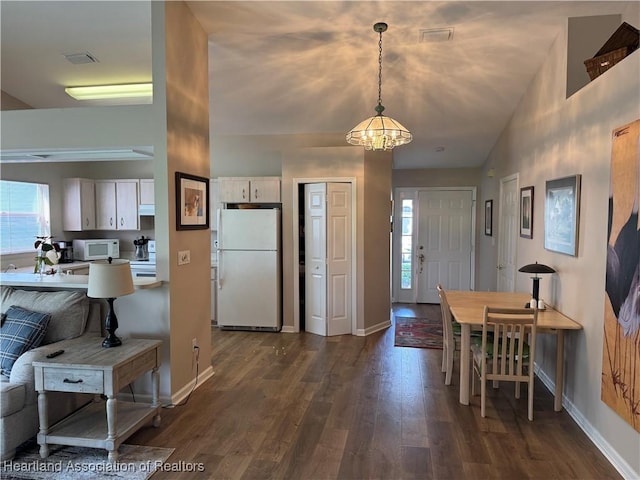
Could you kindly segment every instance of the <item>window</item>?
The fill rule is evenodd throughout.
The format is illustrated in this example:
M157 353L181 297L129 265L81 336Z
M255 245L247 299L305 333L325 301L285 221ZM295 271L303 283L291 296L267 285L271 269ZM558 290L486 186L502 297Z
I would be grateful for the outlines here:
M37 236L50 235L49 185L43 184L0 180L0 254L26 253L34 251L34 244Z
M412 263L413 253L412 243L413 233L413 199L403 199L402 202L401 227L401 283L400 287L403 289L412 289L412 273L413 267Z

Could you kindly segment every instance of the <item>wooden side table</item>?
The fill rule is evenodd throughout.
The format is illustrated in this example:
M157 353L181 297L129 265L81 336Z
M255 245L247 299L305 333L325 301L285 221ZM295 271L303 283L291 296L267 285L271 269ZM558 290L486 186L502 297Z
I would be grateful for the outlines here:
M159 383L160 349L161 341L145 339L124 339L121 347L103 348L99 337L87 337L83 336L65 343L63 354L54 358L33 362L35 373L35 387L38 394L39 430L37 437L41 458L47 458L49 454L48 443L107 449L109 461L116 461L120 444L151 419L156 428L160 423ZM54 391L95 394L96 401L89 404L53 426L49 426L48 418L47 391ZM152 404L118 401L116 397L119 391L147 371L152 371ZM99 395L106 395L106 418L104 404Z

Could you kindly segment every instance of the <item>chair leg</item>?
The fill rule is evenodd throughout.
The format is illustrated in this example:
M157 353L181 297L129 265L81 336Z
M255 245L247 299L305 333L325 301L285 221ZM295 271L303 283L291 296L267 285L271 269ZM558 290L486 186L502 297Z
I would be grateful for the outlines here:
M447 353L448 347L447 349L446 341L443 346L442 364L441 368L441 372L447 372Z
M446 363L445 385L451 385L453 369L455 351L451 350L452 349L447 349Z
M480 380L481 384L481 417L485 419L486 413L486 379L483 373Z
M520 385L521 382L517 381L515 383L515 397L516 399L520 399L521 388Z
M528 417L529 421L533 421L533 404L534 388L534 384L533 380L530 380L528 384Z

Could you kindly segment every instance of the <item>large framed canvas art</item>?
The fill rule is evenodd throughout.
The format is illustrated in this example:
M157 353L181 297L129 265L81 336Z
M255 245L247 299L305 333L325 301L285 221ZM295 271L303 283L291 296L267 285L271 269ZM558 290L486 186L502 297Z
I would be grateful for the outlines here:
M607 259L606 264L604 327L601 399L636 430L640 433L640 227L638 213L640 202L640 150L639 146L640 120L613 130L608 225Z

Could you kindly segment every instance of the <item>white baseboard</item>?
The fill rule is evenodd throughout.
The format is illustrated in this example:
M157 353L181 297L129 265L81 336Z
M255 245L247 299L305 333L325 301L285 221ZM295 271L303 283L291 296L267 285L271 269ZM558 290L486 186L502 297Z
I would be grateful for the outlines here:
M567 412L618 472L624 479L634 479L638 478L638 473L628 464L570 400L563 394L562 404ZM555 384L547 374L536 365L535 372L538 377L551 393L553 394L555 390Z
M294 326L283 325L281 331L281 333L297 333Z
M365 329L356 329L356 336L366 336L382 330L387 328L391 326L391 320L387 320L380 323Z
M196 384L196 388L200 386L215 374L213 368L210 364L207 369L206 369L198 375L197 379L194 379L188 383L181 389L177 392L171 396L171 402L173 405L177 405L187 397L191 392Z
M175 394L171 395L171 398L161 395L160 400L161 405L175 405L179 403L188 396L195 383L195 379L193 379ZM133 401L135 397L136 402L152 403L152 394L148 393L140 394L133 394L130 392L122 392L118 394L118 399L126 401ZM213 368L210 364L207 369L199 374L196 388L200 387L205 382L215 374Z

